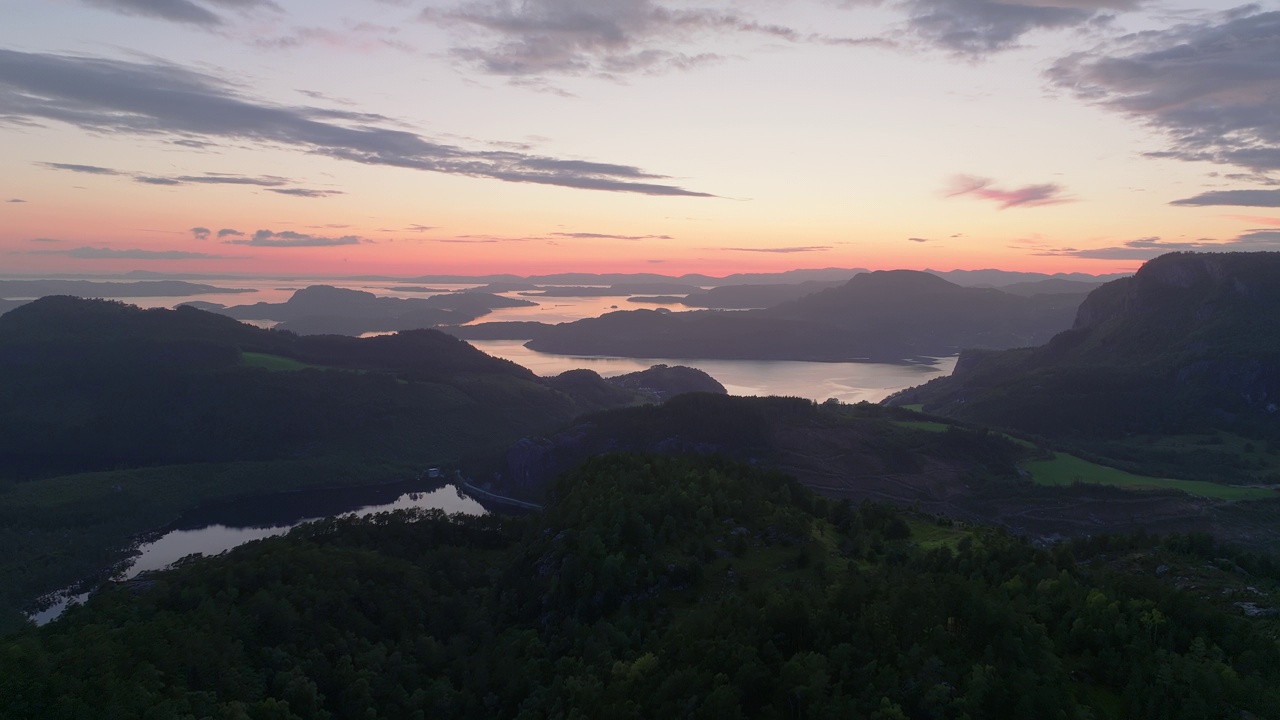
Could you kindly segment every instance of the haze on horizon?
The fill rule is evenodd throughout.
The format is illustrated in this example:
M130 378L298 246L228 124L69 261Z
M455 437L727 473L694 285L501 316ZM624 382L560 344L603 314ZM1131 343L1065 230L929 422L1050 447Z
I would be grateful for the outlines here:
M1280 119L1280 11L1275 5L1133 0L736 0L10 0L0 35L0 273L123 272L397 275L579 272L732 273L824 267L972 269L1120 273L1169 250L1280 250Z

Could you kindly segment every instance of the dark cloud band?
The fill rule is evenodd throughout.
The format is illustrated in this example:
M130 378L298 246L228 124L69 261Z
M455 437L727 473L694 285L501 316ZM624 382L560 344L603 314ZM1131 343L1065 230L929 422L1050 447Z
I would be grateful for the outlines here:
M1276 111L1280 90L1280 12L1257 12L1256 6L1247 6L1202 21L1178 25L1166 30L1137 33L1091 51L1062 58L1049 69L1048 76L1055 85L1085 100L1133 118L1165 134L1170 149L1151 154L1156 157L1213 162L1262 172L1280 170L1280 114Z
M224 80L175 65L163 63L148 64L96 58L0 50L0 122L58 121L88 130L186 138L220 138L288 146L338 159L362 163L514 182L651 195L707 197L711 195L660 182L665 176L645 172L633 166L561 159L505 150L474 150L434 142L411 132L352 121L344 124L313 108L274 105L244 98Z

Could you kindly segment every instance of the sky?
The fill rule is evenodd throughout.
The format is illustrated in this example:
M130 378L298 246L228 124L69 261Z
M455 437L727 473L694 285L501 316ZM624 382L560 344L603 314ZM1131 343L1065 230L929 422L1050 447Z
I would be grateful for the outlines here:
M320 275L533 274L568 271L726 274L829 267L976 269L1100 273L1125 272L1166 251L1280 250L1280 6L1153 0L337 0L0 0L0 274L163 272Z

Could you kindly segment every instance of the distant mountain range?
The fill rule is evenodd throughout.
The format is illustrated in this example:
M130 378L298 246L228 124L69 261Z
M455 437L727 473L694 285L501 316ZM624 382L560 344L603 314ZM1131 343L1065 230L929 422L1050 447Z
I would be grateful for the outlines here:
M381 275L343 276L284 276L292 281L318 283L323 281L433 283L443 284L596 285L678 284L705 287L750 284L792 284L802 282L843 282L857 274L869 271L865 268L823 268L819 269L801 269L769 273L740 273L719 277L702 274L666 275L654 273L562 273L527 276L508 274L470 275L453 275L445 274L404 277ZM925 271L963 286L998 287L1015 283L1055 279L1082 282L1103 282L1122 277L1127 273L1095 275L1080 273L1061 273L1049 274L986 269L980 270ZM57 275L67 279L100 279L108 277L124 280L229 280L248 281L265 278L282 279L272 276L192 274L186 273L160 273L149 271L133 271L119 275ZM529 287L517 287L512 289L534 289ZM15 276L8 276L17 279L31 279ZM503 292L492 288L491 292Z
M969 347L1004 348L1039 344L1070 324L1082 295L1063 294L1015 295L993 289L960 287L928 272L901 270L862 273L839 285L764 309L735 312L708 311L676 313L647 310L624 311L558 325L510 325L503 328L526 340L529 348L548 353L646 357L829 361L874 361L889 362L950 355ZM500 329L479 325L449 330L463 338L492 337Z

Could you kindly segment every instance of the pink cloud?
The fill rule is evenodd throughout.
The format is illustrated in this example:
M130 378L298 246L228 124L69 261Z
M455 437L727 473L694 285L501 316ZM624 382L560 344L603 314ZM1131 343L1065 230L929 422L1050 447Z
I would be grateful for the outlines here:
M1226 215L1226 217L1243 221L1253 224L1263 225L1271 227L1275 227L1280 226L1280 217L1255 216L1251 215Z
M951 179L949 188L945 193L946 197L955 197L969 195L999 203L1001 209L1016 207L1034 207L1059 204L1074 201L1063 195L1064 189L1059 185L1052 183L1029 185L1014 189L1004 189L994 186L992 179L968 175L956 175Z

